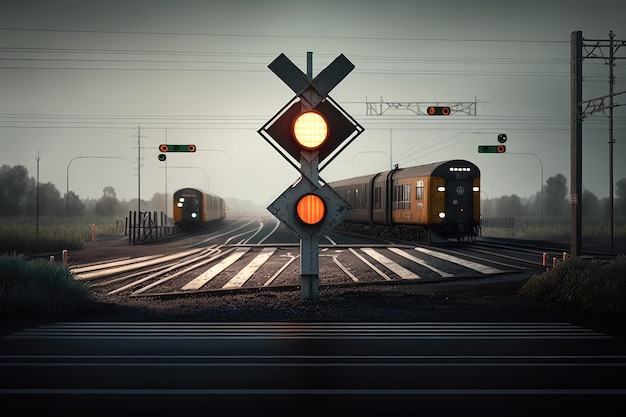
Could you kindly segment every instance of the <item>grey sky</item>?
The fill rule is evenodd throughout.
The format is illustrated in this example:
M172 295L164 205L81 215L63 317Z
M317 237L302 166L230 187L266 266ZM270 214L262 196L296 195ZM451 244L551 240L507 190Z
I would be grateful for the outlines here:
M342 52L357 68L329 94L365 128L364 132L320 174L328 181L389 169L390 163L406 166L456 158L466 158L481 167L484 198L513 194L528 198L540 189L540 162L544 180L560 172L570 179L569 69L571 31L581 30L585 39L608 39L611 29L618 40L626 39L626 4L622 1L527 1L516 3L497 1L251 1L0 1L0 142L0 165L24 165L34 178L40 154L40 182L53 182L64 196L67 186L82 198L100 198L103 187L112 186L120 198L150 197L165 190L165 163L157 161L159 143L194 143L200 150L194 154L167 154L167 192L189 186L267 206L298 177L298 173L256 133L259 128L293 97L293 93L266 65L283 52L305 72L307 51L313 52L314 76ZM583 186L602 198L608 195L608 117L598 113L584 122ZM366 115L366 101L382 100L399 102L478 101L477 116L426 117L393 110L381 116ZM608 95L608 67L598 60L584 61L584 99ZM625 106L615 108L615 180L626 177ZM508 134L507 155L477 154L477 145L496 144L497 133ZM626 91L626 60L617 60L615 92ZM139 188L137 163L139 142L141 163ZM626 94L615 100L626 105Z

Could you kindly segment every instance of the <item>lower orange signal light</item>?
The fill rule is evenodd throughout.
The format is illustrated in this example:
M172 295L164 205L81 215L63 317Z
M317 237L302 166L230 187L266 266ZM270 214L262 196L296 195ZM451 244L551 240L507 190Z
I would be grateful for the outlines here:
M189 144L188 147L188 152L195 152L196 150L196 146L192 144Z
M308 225L315 225L320 223L325 218L326 208L324 201L318 196L314 194L307 194L298 201L296 209L298 219Z

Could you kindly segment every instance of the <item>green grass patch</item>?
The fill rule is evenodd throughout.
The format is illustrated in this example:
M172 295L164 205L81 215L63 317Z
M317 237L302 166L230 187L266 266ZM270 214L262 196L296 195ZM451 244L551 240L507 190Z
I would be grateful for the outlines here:
M608 263L597 262L579 257L571 258L554 268L548 270L544 273L531 277L522 287L519 292L521 295L534 296L546 301L573 306L588 314L604 316L614 318L626 318L626 256L623 255Z
M64 250L78 250L83 248L85 243L92 240L92 224L95 224L96 237L107 236L124 235L124 223L114 219L98 219L97 222L88 218L61 221L57 219L43 219L38 226L31 218L0 219L0 254L20 253L27 254L36 254L56 252L60 253Z
M42 260L25 260L23 255L11 254L0 255L0 319L68 318L88 312L97 305L89 288L83 283L74 279L72 274L66 265Z

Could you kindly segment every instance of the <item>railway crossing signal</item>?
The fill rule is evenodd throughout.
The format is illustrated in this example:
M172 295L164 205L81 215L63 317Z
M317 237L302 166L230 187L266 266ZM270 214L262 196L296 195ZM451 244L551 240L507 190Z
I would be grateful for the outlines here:
M481 153L505 153L506 151L506 146L504 145L479 145L478 148L478 152Z
M301 294L303 298L317 298L319 281L319 241L322 236L341 222L353 209L329 186L320 182L319 172L365 130L333 100L328 96L329 92L353 70L354 66L343 54L338 57L313 79L312 75L312 52L307 54L307 75L282 53L268 67L297 94L257 132L288 161L301 175L300 179L266 208L300 239L301 257L300 263L301 283Z
M170 152L196 152L196 146L193 144L178 145L166 144L162 144L158 147L160 151L165 153Z
M427 114L430 115L441 115L446 116L450 115L451 111L450 107L448 106L429 106L427 109Z

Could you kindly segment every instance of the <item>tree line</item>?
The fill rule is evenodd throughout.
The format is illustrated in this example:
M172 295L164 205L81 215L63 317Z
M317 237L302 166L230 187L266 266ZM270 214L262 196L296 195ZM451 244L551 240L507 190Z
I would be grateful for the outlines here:
M37 184L36 180L28 175L28 171L23 165L1 165L0 170L0 216L7 217L32 216L38 215L52 217L77 217L93 215L104 217L126 215L131 210L137 210L137 199L125 200L119 200L113 187L105 187L101 198L96 200L92 199L81 200L79 196L70 191L63 196L52 182ZM166 203L164 194L157 193L148 201L141 200L141 211L162 211Z
M137 207L137 199L119 201L113 187L105 187L101 198L96 200L90 199L82 200L72 191L63 196L51 182L37 184L36 180L28 175L27 169L21 165L9 166L4 164L0 169L0 215L8 217L23 216L35 216L38 208L38 215L56 217L78 217L86 215L94 215L103 217L124 215ZM562 173L548 178L543 186L543 190L528 198L522 198L514 194L482 201L481 215L489 217L541 218L543 201L543 216L548 219L561 219L569 222L570 210L568 195L567 179ZM610 201L608 197L600 199L589 190L583 188L582 203L582 212L584 221L605 223L609 213L609 205ZM615 185L614 217L626 222L626 178L621 178ZM142 211L162 211L166 204L165 195L157 192L149 201L141 201Z
M482 216L493 217L541 218L543 199L543 217L555 221L569 222L571 211L568 195L567 178L561 173L549 178L543 186L543 195L540 191L528 198L521 198L514 194L492 199L483 200L481 210ZM610 213L610 199L606 197L599 199L594 193L583 187L582 199L582 214L584 222L593 223L605 223ZM616 182L614 190L615 196L613 204L614 218L626 222L626 177Z

